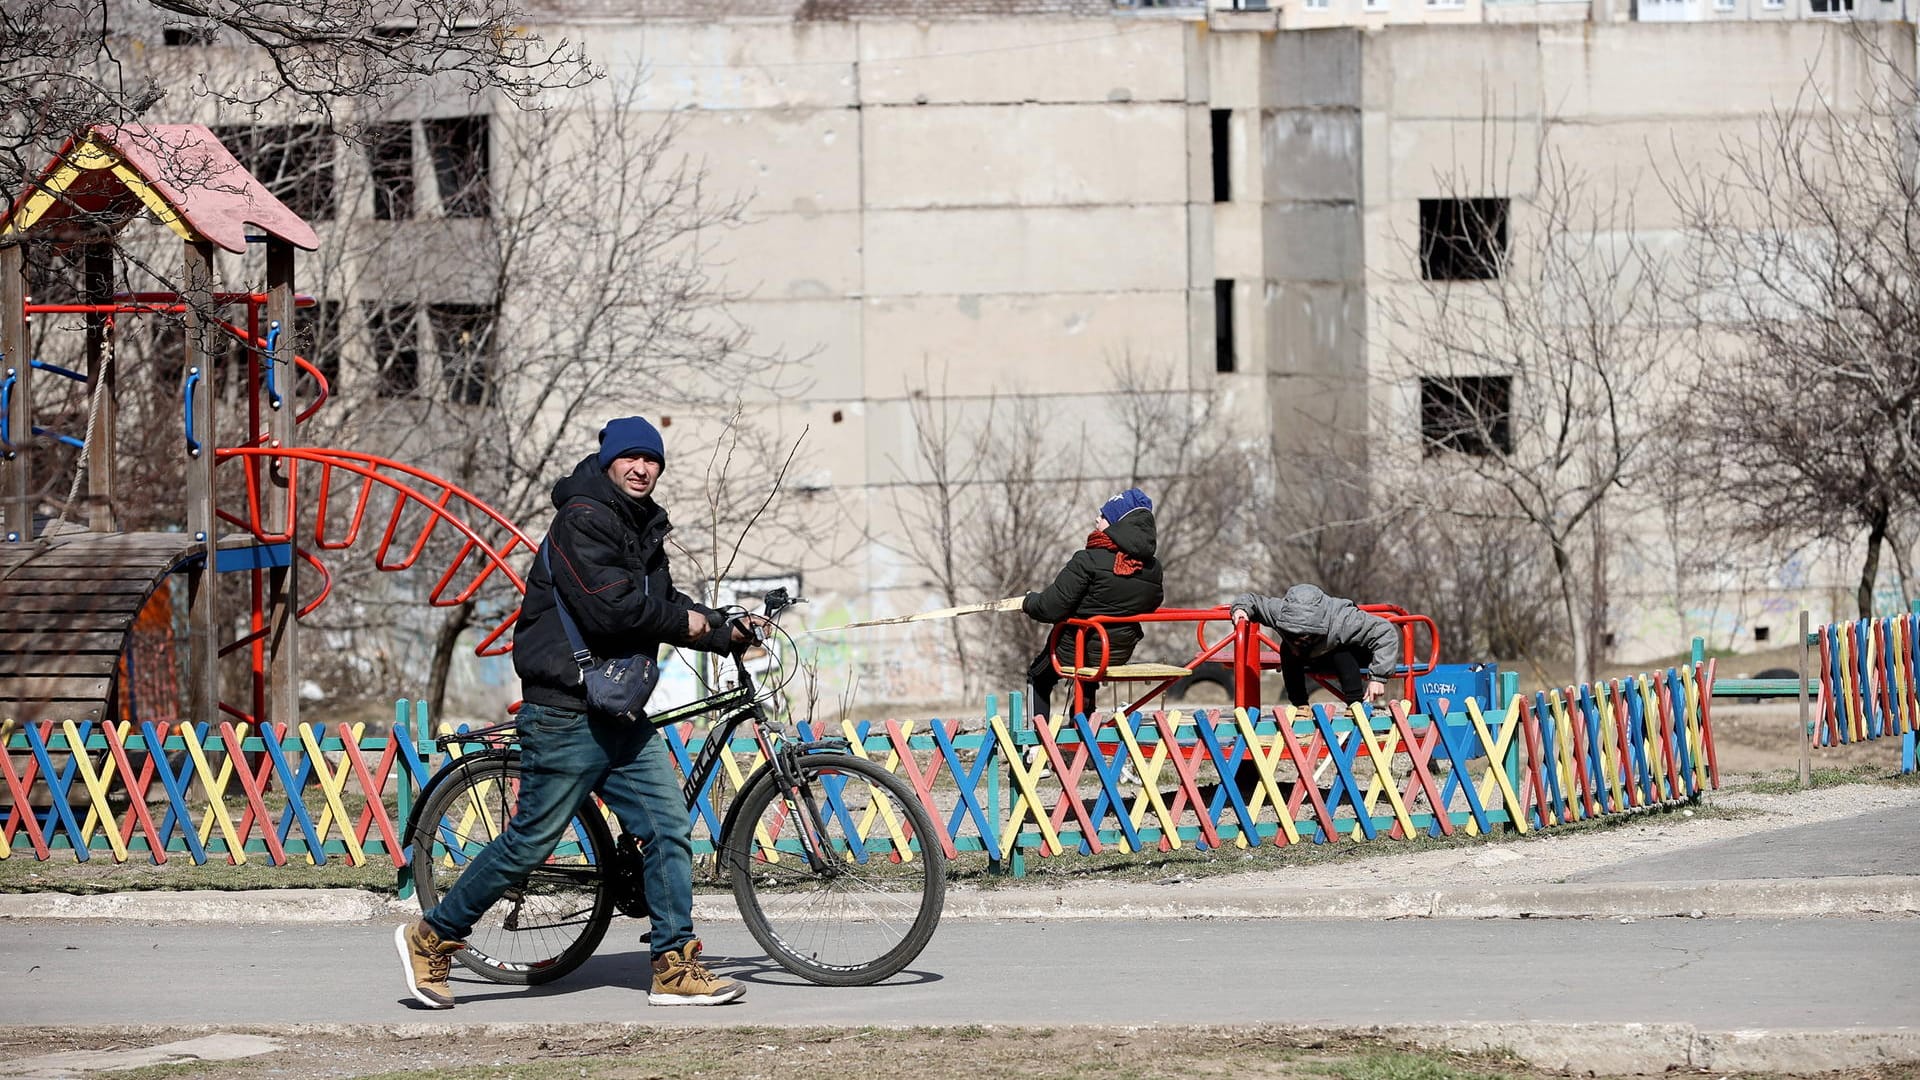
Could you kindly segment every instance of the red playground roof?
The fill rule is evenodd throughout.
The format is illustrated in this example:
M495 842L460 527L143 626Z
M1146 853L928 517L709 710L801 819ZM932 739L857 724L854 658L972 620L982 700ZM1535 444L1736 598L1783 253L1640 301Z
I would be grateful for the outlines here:
M245 251L248 226L309 251L319 247L315 231L240 165L206 126L194 124L154 125L98 125L66 144L41 173L35 186L16 200L0 224L0 242L19 234L60 228L80 215L104 221L114 232L144 208L186 240L208 240L235 254Z

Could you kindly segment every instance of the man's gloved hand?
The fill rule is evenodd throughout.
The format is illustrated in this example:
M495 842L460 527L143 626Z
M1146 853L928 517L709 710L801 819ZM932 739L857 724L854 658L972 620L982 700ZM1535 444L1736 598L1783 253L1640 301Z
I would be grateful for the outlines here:
M737 645L764 640L772 628L771 621L760 615L748 613L740 616L730 623L732 642Z

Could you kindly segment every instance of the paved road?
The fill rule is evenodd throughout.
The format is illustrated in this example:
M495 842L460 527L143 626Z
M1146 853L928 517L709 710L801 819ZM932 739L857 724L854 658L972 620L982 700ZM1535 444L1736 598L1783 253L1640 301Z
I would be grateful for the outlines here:
M402 990L388 926L232 927L48 921L0 924L0 975L10 990L6 1024L583 1021L643 1021L694 1024L1207 1023L1418 1023L1501 1021L1693 1023L1703 1028L1880 1029L1920 1025L1920 919L1867 916L1835 919L1471 920L1337 921L964 921L945 924L913 973L882 987L834 991L801 984L768 963L737 924L710 926L707 939L717 967L751 982L747 1003L723 1009L648 1009L637 991L646 974L635 923L618 922L600 956L556 986L530 990L459 978L460 1007L447 1013L415 1009Z
M1575 882L1631 882L1754 879L1814 879L1833 876L1920 875L1920 829L1914 829L1911 806L1890 806L1867 814L1724 839L1694 849L1649 855L1569 876Z

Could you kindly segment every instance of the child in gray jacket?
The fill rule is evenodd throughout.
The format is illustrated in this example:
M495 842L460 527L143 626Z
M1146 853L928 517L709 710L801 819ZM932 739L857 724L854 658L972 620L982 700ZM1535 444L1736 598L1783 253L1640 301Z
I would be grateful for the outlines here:
M1326 674L1338 679L1340 697L1347 702L1378 700L1385 693L1385 681L1393 676L1400 661L1400 630L1386 619L1362 611L1350 600L1332 597L1314 585L1300 583L1278 598L1244 592L1230 604L1236 623L1249 619L1280 632L1282 671L1288 699L1295 707L1308 704L1307 674Z

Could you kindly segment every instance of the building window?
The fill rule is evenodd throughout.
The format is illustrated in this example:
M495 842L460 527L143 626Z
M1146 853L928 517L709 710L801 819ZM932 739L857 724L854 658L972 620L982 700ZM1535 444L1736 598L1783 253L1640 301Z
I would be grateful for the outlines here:
M1215 280L1216 360L1216 372L1221 373L1232 373L1237 369L1234 342L1234 282L1230 279Z
M1762 7L1769 10L1781 10L1784 6L1784 0L1762 0Z
M170 47L185 46L208 46L216 44L218 33L217 27L212 25L195 26L189 25L170 25L163 28L163 44Z
M447 217L487 217L490 213L490 128L488 115L479 115L424 121L423 127L437 182L442 212Z
M1389 4L1388 0L1365 0L1365 8L1367 11L1378 12L1388 10Z
M328 382L331 395L339 394L340 351L341 301L321 300L311 307L296 308L294 322L294 352L317 369ZM298 384L302 400L310 400L315 396L304 377Z
M478 406L495 404L496 396L491 363L495 310L490 305L436 304L429 307L429 320L432 326L442 379L450 402L454 404Z
M1425 0L1426 7L1433 9L1459 9L1464 7L1464 0Z
M1480 456L1512 452L1511 414L1512 402L1512 379L1506 376L1466 376L1420 379L1422 440L1427 458L1448 452Z
M1323 11L1329 9L1329 0L1305 0L1304 7L1308 10L1319 10Z
M1854 9L1853 0L1809 0L1809 11L1813 14L1842 14L1851 13Z
M367 147L374 199L374 218L382 220L403 220L413 218L415 189L412 127L410 123L378 124L368 132Z
M307 221L329 220L335 216L336 194L336 146L330 130L322 124L268 126L242 125L215 127L213 133L241 165L292 211Z
M419 350L414 307L406 305L385 307L368 305L367 318L374 365L377 375L377 393L382 397L407 397L417 392L419 385Z
M1470 198L1466 199L1420 199L1419 204L1420 253L1422 276L1428 280L1487 280L1499 277L1507 252L1509 199L1501 198Z
M1213 200L1216 204L1231 201L1230 147L1229 138L1232 111L1228 109L1212 109L1211 114L1211 148Z

